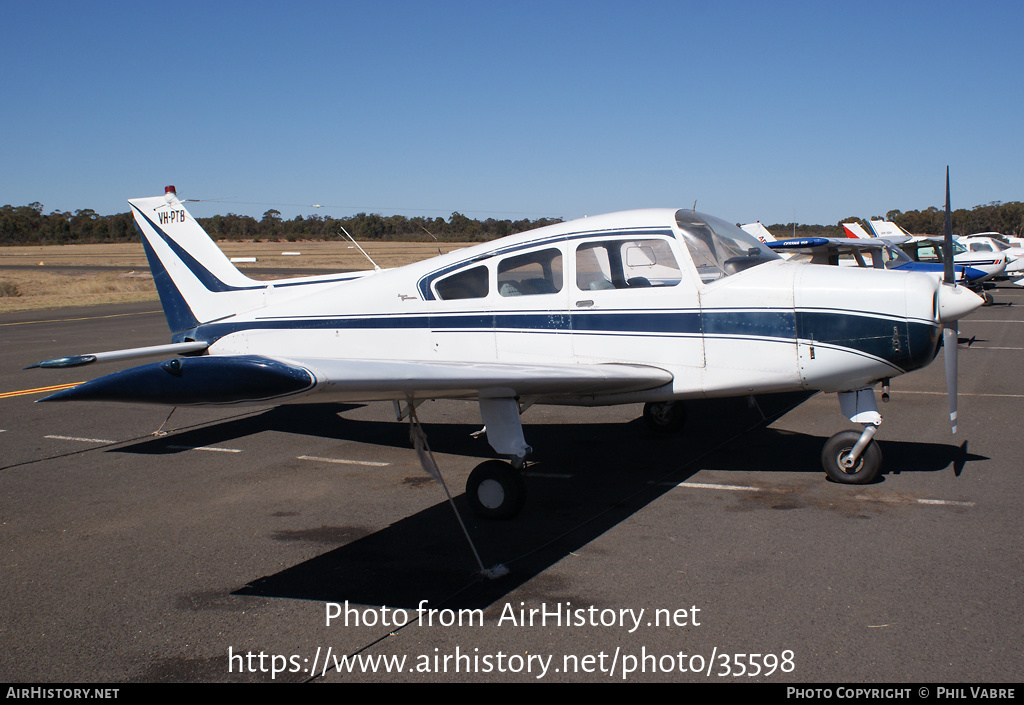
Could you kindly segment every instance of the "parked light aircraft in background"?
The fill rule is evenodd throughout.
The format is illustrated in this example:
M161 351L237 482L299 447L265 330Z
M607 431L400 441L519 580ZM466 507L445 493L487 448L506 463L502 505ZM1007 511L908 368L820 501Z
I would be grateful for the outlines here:
M962 245L954 240L952 246L954 264L967 266L984 272L988 275L985 280L1001 277L1010 259L1002 253L984 252L970 252ZM900 244L901 249L915 261L937 263L943 262L943 238L935 236L913 236L911 240ZM899 237L908 237L908 233L896 224L889 221L872 220L868 223L878 237L885 239Z
M997 233L983 233L957 238L957 242L972 253L1001 253L1007 257L1007 264L1001 278L1015 280L1015 284L1024 285L1024 280L1020 280L1024 273L1024 245L1010 245L1005 238Z
M881 268L903 271L913 271L927 273L941 280L945 271L941 263L916 261L900 249L899 245L913 240L912 236L906 234L877 238L869 236L859 223L843 223L844 228L849 236L842 238L813 237L777 239L759 222L740 226L743 230L756 237L774 251L795 262ZM990 277L986 272L962 265L955 265L954 272L957 280L973 289L982 281Z
M806 390L838 393L841 411L862 429L838 433L826 442L821 460L828 477L843 483L870 483L880 472L881 453L872 437L881 421L872 386L930 363L937 356L941 329L954 331L945 353L952 425L955 433L956 320L974 310L982 300L947 276L943 283L922 274L789 263L731 223L688 209L649 209L582 218L484 243L396 269L260 282L244 276L223 255L168 186L164 196L130 200L173 339L170 345L59 358L36 366L59 367L149 355L181 355L110 374L53 395L41 401L90 400L167 404L251 404L391 400L413 419L417 403L436 398L476 399L492 449L511 462L490 460L475 468L466 487L469 502L482 516L512 517L521 509L525 491L520 472L530 453L519 418L524 406L536 403L589 406L644 402L644 415L654 427L674 427L684 400Z

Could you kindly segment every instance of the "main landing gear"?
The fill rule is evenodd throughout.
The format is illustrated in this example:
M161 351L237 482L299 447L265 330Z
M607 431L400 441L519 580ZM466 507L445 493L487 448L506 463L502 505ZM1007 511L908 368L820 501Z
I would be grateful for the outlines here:
M685 405L681 402L665 401L667 402L646 402L643 409L643 418L648 427L655 432L669 434L678 432L682 429L686 421Z
M520 471L507 462L500 460L488 460L477 466L469 476L466 486L466 497L474 513L483 518L502 520L511 519L518 515L524 505L526 497L526 487Z
M873 437L882 419L877 410L873 389L867 388L854 391L840 392L838 396L843 413L849 417L852 422L864 424L864 431L844 431L836 434L827 441L823 449L821 458L823 467L829 479L842 484L867 484L873 482L879 475L882 457L880 448Z
M532 450L525 442L521 426L519 402L513 398L480 399L480 407L489 443L496 452L511 460L488 459L476 467L470 475L466 487L466 496L472 510L482 518L504 520L513 518L520 513L526 501L526 487L521 473L527 456ZM825 444L820 458L828 479L841 484L869 484L880 474L882 457L881 450L873 437L881 422L872 388L838 393L840 405L844 414L853 422L863 424L863 431L845 431L835 434ZM686 421L685 404L671 401L645 403L643 417L649 428L660 433L673 433L681 429Z
M521 472L525 464L525 459L532 450L525 442L521 425L519 400L502 396L501 398L480 398L479 404L488 442L497 453L511 459L507 462L502 460L488 460L477 466L469 476L466 487L466 496L472 510L480 517L490 519L511 519L519 514L524 505L526 497L526 487Z

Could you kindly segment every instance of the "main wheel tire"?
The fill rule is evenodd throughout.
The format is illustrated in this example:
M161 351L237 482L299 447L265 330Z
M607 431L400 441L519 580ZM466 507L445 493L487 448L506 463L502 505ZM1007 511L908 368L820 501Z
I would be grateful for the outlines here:
M526 494L525 483L520 473L509 464L499 460L489 460L477 466L470 475L466 487L467 498L474 513L483 518L504 520L513 518L519 514L525 502Z
M686 410L683 402L649 402L644 404L643 417L648 427L655 432L667 434L679 432L686 424Z
M853 449L862 434L857 431L845 431L832 436L826 443L823 449L821 458L824 469L829 479L842 484L867 484L877 479L881 466L882 454L878 445L873 439L867 445L853 467L848 468L843 465L843 461Z

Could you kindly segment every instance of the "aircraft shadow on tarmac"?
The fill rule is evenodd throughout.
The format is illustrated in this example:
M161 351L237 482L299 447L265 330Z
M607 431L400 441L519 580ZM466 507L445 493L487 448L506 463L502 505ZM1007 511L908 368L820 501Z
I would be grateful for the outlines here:
M770 479L772 470L823 474L819 462L823 438L768 428L769 423L806 400L809 394L760 396L756 408L742 398L690 403L688 429L680 436L663 436L649 431L641 419L626 423L526 424L525 433L538 461L527 466L528 501L522 513L513 521L497 522L476 519L459 490L448 484L485 568L503 562L511 572L497 580L476 579L478 564L446 500L382 529L278 573L255 580L232 594L373 605L410 609L427 599L431 607L482 609L593 540L702 469L746 471L756 469ZM410 449L407 423L345 419L337 414L355 407L334 404L280 407L243 418L221 422L116 449L109 452L167 453L183 447L211 445L269 430ZM953 465L958 475L966 461L986 459L968 454L965 446L891 441L880 443L887 468L903 472L935 472ZM452 423L424 426L434 453L486 458L491 453L486 441L469 436L480 426Z

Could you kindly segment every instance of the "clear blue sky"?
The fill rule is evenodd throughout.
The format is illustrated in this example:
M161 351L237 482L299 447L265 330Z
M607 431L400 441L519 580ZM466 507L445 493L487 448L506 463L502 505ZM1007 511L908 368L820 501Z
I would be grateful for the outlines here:
M455 210L475 218L576 217L645 206L692 207L735 221L835 223L842 218L943 205L945 165L951 166L953 208L1024 198L1024 1L851 2L453 1L273 2L70 2L2 0L4 39L0 46L4 101L0 114L0 204L42 203L45 211L91 208L102 214L125 212L128 197L154 195L175 183L182 198L226 200L190 206L197 216L231 212L260 215L273 206L287 218L318 212L304 204L324 204L323 214L342 216L361 211L447 217Z

